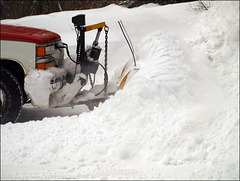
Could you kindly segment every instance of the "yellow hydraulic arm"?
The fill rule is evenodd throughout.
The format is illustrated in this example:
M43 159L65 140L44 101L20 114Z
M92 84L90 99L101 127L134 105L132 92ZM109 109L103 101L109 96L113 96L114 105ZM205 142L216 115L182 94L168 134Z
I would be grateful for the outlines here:
M88 31L101 28L105 27L109 28L108 27L105 22L100 22L102 23L95 24L93 25L85 26L85 31Z

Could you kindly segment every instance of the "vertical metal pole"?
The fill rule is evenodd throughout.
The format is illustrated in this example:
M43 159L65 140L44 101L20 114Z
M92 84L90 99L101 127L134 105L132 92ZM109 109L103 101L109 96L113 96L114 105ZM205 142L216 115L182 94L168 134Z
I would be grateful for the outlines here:
M81 27L80 32L80 45L81 43L80 52L80 63L85 63L85 32L83 27Z

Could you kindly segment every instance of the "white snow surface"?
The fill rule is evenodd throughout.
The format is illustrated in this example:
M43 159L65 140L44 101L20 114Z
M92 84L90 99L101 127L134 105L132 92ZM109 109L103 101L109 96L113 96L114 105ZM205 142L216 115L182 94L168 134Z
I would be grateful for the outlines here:
M216 2L211 2L210 10L197 14L189 9L189 3L161 6L154 4L147 4L137 8L129 9L115 5L97 9L77 11L68 11L46 15L31 16L13 20L3 20L2 23L30 26L47 29L59 33L63 41L69 44L74 54L76 37L70 17L80 14L86 14L86 25L105 21L110 28L109 37L109 71L110 81L115 81L120 74L122 68L127 61L133 59L116 21L122 20L135 47L139 70L132 78L124 88L91 112L86 111L79 115L50 117L46 117L40 121L1 125L1 179L74 179L168 179L239 179L239 1ZM88 44L92 43L96 32L90 32L86 34ZM99 72L96 82L102 82L102 71ZM100 46L104 47L104 35L100 39ZM104 56L102 52L100 59L100 63ZM70 109L62 108L63 112Z

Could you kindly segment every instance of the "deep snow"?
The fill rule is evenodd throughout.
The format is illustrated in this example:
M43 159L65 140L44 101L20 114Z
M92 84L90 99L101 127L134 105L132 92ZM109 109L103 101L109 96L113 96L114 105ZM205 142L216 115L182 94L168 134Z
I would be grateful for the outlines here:
M73 54L75 50L75 34L71 21L72 16L82 13L86 14L86 24L93 24L104 20L110 28L109 37L109 73L111 81L116 81L121 72L124 63L132 59L131 55L118 26L117 21L121 19L126 27L135 47L140 70L135 74L122 91L118 92L108 100L93 111L72 116L46 117L41 121L1 125L1 179L239 179L239 1L225 2L211 2L211 8L197 15L189 9L188 3L163 6L148 4L137 8L129 9L113 5L98 9L79 11L70 11L37 16L32 16L14 20L3 20L2 23L15 24L45 28L59 33L64 41L70 45ZM86 35L88 44L94 39L95 32ZM102 82L102 77L100 71L97 82ZM100 45L105 41L102 35ZM70 110L66 108L61 111Z

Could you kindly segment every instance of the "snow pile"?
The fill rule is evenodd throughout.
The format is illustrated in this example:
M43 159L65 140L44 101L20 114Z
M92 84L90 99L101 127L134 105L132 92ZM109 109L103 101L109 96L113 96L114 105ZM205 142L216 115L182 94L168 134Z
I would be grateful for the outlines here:
M137 44L136 53L140 70L135 74L122 91L118 92L103 104L91 112L82 114L78 116L45 118L41 121L22 124L8 124L1 126L1 138L2 178L7 179L114 179L239 179L239 107L238 103L239 95L238 89L239 75L238 64L239 34L238 16L239 2L213 2L209 11L187 20L188 16L184 13L170 15L168 20L162 13L173 12L177 9L181 12L186 5L173 5L164 7L156 6L144 6L130 10L112 5L102 9L91 10L96 13L102 10L107 14L114 11L118 11L127 16L132 24L139 13L150 13L143 18L151 18L153 23L158 17L167 24L163 31L153 24L153 29L136 32L133 38ZM196 28L195 32L189 31L193 38L189 42L189 37L181 34L183 27L176 33L178 26L183 20ZM122 42L117 45L112 42L116 49L114 58L119 57L116 61L121 60ZM111 75L119 74L123 65L118 63L115 68L111 70ZM179 19L174 31L165 31L174 27L171 23L176 15ZM129 32L134 31L140 25L136 22ZM142 33L152 30L149 34L142 37ZM217 20L221 14L221 22ZM226 11L230 8L234 11ZM161 10L158 16L154 16ZM117 40L117 36L112 38Z
M229 3L225 2L215 2L213 7L211 7L210 11L205 13L201 14L200 19L198 16L198 22L194 27L199 31L192 44L204 50L207 54L211 64L223 79L224 86L229 92L229 94L233 94L234 96L238 96L238 87L239 73L239 22L239 2L233 2ZM231 12L228 11L231 7ZM234 100L238 102L237 98ZM221 11L218 10L221 9Z
M218 75L222 83L221 88L224 93L224 95L228 102L222 102L221 105L225 104L226 108L221 111L213 117L209 126L211 131L208 142L211 142L213 149L209 154L209 164L214 165L219 178L224 178L224 175L228 175L228 178L232 178L239 179L239 160L239 148L239 2L214 2L214 3L209 12L201 14L199 21L194 27L199 31L196 37L192 42L193 45L205 51L213 69ZM229 8L231 8L232 12L228 12ZM209 170L213 172L213 168ZM212 178L218 177L216 176Z

